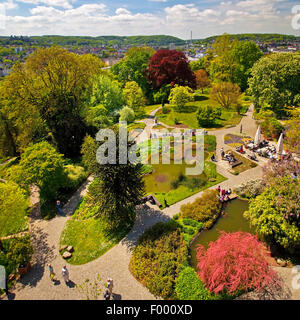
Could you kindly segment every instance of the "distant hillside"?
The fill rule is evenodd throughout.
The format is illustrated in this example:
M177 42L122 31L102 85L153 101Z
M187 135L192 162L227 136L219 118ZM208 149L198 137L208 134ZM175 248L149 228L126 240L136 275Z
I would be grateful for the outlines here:
M250 40L268 43L277 42L283 42L296 41L294 40L300 41L300 37L299 36L278 34L264 34L250 33L248 34L230 34L231 37L240 41ZM218 36L214 36L203 39L199 39L193 40L194 43L205 44L209 44L213 43Z
M18 37L0 37L0 45L6 45L10 44L25 45L25 44L38 45L42 46L52 44L52 45L73 46L83 46L120 45L140 45L163 46L168 45L173 42L176 45L183 45L186 43L184 40L171 36L165 35L143 36L102 36L96 37L74 36L68 36L46 35L48 36Z

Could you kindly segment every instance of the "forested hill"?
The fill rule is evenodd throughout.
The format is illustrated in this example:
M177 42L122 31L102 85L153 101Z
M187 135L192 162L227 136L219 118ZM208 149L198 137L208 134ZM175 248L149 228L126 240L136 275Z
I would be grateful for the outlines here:
M124 45L144 45L159 46L168 45L173 42L176 45L183 45L187 42L183 40L176 37L165 35L141 36L101 36L97 37L79 36L68 36L46 35L48 36L16 37L0 37L0 45L18 44L23 45L27 44L36 45L40 45L40 46L52 44L52 45L73 46L80 46L87 45L91 46Z
M278 34L248 33L246 34L230 34L231 37L240 41L250 40L255 41L263 42L266 43L279 42L300 41L300 36L288 35ZM209 44L213 43L218 36L219 35L215 36L214 36L203 39L198 39L194 40L194 43Z

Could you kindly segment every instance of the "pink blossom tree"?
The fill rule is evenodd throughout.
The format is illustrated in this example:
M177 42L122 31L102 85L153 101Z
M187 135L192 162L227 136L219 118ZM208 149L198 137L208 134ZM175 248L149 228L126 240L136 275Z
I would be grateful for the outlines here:
M247 233L240 232L230 233L222 232L217 241L210 243L207 251L203 246L199 246L197 250L198 267L199 271L198 274L201 279L209 290L215 294L222 293L233 295L239 292L246 292L253 289L262 289L272 284L279 285L279 279L277 275L269 266L264 256L265 249L261 242L258 241L257 237Z

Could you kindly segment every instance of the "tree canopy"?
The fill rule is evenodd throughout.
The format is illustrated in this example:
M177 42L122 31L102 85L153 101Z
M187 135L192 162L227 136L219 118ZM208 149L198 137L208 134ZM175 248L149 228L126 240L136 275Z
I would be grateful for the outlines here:
M252 78L249 79L249 91L255 100L255 105L258 110L262 107L267 107L273 111L278 115L281 115L285 113L284 109L287 107L296 106L300 106L299 92L300 84L300 53L277 53L275 54L271 54L262 58L257 62L254 65L251 72Z
M196 80L194 74L190 68L187 57L180 51L163 49L157 51L151 58L149 62L149 67L147 71L148 78L154 88L158 89L165 85L171 84L173 87L176 83L181 86L188 86L193 89L196 89Z

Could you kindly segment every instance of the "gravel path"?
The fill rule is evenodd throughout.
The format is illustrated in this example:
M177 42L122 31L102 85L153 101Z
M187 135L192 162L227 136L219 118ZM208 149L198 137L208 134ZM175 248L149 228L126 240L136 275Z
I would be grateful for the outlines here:
M34 264L30 272L20 280L14 291L14 299L28 299L32 300L41 299L47 300L52 299L62 300L71 299L86 299L74 286L75 283L82 284L86 278L94 279L98 272L105 283L107 277L113 278L114 284L115 299L136 300L151 300L156 298L131 275L128 267L132 250L136 244L138 237L147 229L159 221L165 222L178 213L181 205L193 201L200 196L202 191L161 211L155 207L148 204L137 207L137 220L132 230L121 242L97 259L84 265L78 266L70 265L65 262L58 253L60 236L68 217L73 214L80 199L86 194L88 185L91 181L91 177L88 182L80 188L63 208L64 216L59 216L49 221L38 219L32 221L31 226L32 241L35 249ZM260 165L237 176L232 175L228 173L221 163L217 162L218 171L229 179L220 184L224 188L232 188L236 185L251 179L260 177L262 173ZM249 110L247 114L242 120L243 132L248 134L254 136L256 130L256 126L252 116L252 110ZM214 131L209 133L217 135L217 152L224 144L224 134L239 131L239 125L238 127ZM65 263L70 273L71 284L68 286L62 281L61 272L61 268ZM50 261L53 267L59 281L55 286L50 280L47 265ZM146 118L146 133L150 130L153 124L153 120ZM283 271L287 273L287 269Z

